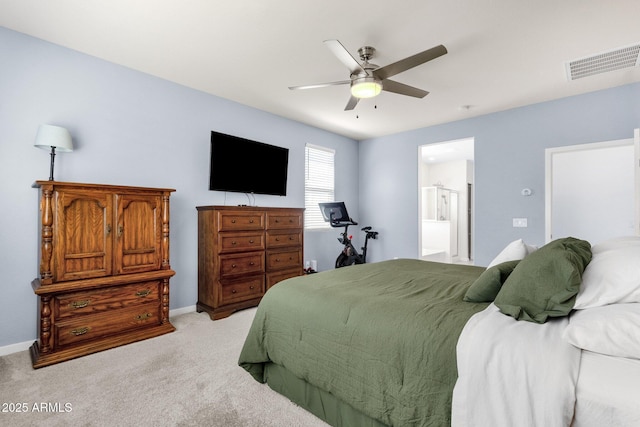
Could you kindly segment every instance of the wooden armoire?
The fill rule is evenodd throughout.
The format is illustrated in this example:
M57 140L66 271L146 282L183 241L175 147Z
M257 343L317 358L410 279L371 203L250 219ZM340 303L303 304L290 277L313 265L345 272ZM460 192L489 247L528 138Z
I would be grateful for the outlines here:
M163 189L108 185L71 183L51 181L37 181L33 186L40 189L40 275L31 283L38 300L38 340L30 347L33 367L38 368L170 332L175 330L169 319L169 280L175 273L169 265L169 200L172 189Z

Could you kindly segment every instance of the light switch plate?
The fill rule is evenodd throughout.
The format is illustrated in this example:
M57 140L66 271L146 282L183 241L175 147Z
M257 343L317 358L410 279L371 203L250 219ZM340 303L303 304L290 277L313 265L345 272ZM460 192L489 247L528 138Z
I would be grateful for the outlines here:
M527 218L513 218L513 227L516 227L525 228L528 226L527 223Z

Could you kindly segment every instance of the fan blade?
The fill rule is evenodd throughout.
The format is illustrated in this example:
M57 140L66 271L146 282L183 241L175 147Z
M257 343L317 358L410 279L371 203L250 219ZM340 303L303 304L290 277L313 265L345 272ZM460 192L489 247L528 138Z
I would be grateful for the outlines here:
M338 40L325 40L324 43L341 62L346 65L352 74L358 72L364 71L366 72L359 62L354 58Z
M401 83L391 80L387 79L383 81L383 86L382 90L403 95L419 98L423 98L430 92Z
M349 84L351 83L350 79L345 81L339 81L323 83L308 85L295 86L289 87L290 90L309 89L319 88L333 86L338 85Z
M352 96L351 96L344 110L346 111L353 110L356 106L359 100L359 98Z
M385 66L379 68L373 71L373 75L381 80L386 79L407 70L439 57L447 53L447 50L442 44L435 47Z

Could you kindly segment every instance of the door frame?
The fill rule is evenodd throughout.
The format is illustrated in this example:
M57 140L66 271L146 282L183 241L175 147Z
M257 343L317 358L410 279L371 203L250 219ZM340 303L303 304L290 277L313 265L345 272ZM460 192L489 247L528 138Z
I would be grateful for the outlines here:
M470 160L473 164L471 184L468 181L467 186L470 184L472 188L466 190L467 202L467 211L463 213L458 212L458 221L463 216L468 223L466 239L468 247L465 254L461 254L460 249L460 236L458 232L458 259L472 264L475 253L473 249L475 242L475 152ZM436 146L447 145L471 141L475 150L475 137L471 136L452 140L448 140L429 143L424 143L417 146L418 171L417 176L418 210L417 214L418 228L418 246L417 250L418 258L422 260L422 236L423 232L422 215L422 176L424 164L422 160L422 148L426 146L432 147ZM454 160L458 160L467 159L462 154ZM443 161L434 163L441 163L453 160L445 160ZM457 196L460 197L460 191ZM466 260L467 256L470 259Z
M553 175L553 155L570 152L599 149L633 145L635 154L635 169L634 173L635 179L634 203L635 209L635 234L640 236L640 149L640 129L634 129L634 138L607 141L550 148L545 149L545 243L551 242L552 238L552 201Z

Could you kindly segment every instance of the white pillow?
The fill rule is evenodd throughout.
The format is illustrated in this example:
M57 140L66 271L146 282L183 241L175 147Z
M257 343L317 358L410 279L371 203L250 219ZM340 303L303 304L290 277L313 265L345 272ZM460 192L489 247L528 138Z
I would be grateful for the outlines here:
M640 236L624 236L610 239L593 245L592 249L592 253L597 253L602 252L608 250L625 248L631 246L636 246L640 245Z
M640 303L629 303L627 304L616 304L576 311L571 314L569 324L562 335L569 343L579 348L594 352L612 356L633 358L640 359Z
M491 261L487 267L487 269L493 266L504 262L523 259L528 253L527 246L521 238L510 243Z
M582 284L576 298L575 309L582 309L603 306L609 304L621 303L640 302L640 239L628 238L624 239L614 239L592 246L592 259L584 271Z

